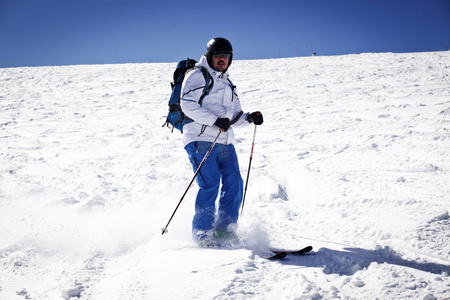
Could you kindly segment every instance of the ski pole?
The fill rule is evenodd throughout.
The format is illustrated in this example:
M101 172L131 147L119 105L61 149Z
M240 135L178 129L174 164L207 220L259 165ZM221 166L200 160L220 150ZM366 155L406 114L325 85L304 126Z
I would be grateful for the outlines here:
M188 191L195 179L201 168L215 145L222 131L223 130L220 130L214 141L202 160L195 173L193 177L185 191L180 200L168 222L166 226L162 228L162 235L168 232L167 226L168 227L171 221L180 205Z
M245 200L248 184L250 171L252 159L253 157L253 153L255 141L256 131L257 125L255 125L254 131L252 144L250 156L248 169L246 181L244 192L241 209L241 214L242 214L244 206Z

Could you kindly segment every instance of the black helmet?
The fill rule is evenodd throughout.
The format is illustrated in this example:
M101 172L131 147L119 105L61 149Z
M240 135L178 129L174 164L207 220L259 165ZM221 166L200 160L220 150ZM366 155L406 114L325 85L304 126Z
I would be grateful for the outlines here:
M214 38L209 41L207 45L206 57L207 57L208 64L212 67L212 55L215 53L231 53L231 55L229 59L228 66L230 66L232 61L233 55L233 49L231 44L227 39L218 37L219 38Z

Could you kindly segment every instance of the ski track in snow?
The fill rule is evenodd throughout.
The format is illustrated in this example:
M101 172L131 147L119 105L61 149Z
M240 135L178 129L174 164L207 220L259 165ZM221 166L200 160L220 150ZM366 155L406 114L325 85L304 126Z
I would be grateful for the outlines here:
M193 175L181 142L181 134L162 127L175 63L67 66L0 69L0 299L179 299L181 294L186 299L450 299L450 159L448 155L450 147L450 54L443 52L397 54L390 53L243 61L235 61L230 71L245 111L262 110L265 122L258 129L244 213L237 229L242 241L235 249L198 249L189 238L196 186L191 188L164 236L160 230L166 223ZM238 153L244 179L246 174L254 126L236 129ZM296 249L311 244L315 251L304 256L289 256L281 261L267 261L269 247Z

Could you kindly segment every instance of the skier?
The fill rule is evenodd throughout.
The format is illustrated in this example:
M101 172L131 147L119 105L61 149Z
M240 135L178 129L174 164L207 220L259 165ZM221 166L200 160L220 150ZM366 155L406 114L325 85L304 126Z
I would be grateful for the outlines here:
M183 126L183 143L195 172L214 141L218 137L217 141L203 165L196 178L199 188L195 203L195 213L192 223L192 231L193 239L201 246L209 246L236 239L235 229L243 194L243 181L240 173L238 161L234 146L235 142L233 127L241 126L252 123L260 126L263 122L263 115L258 111L251 113L243 113L240 102L235 88L229 79L228 69L231 64L233 56L232 44L226 38L215 38L208 41L206 54L202 56L196 66L205 68L209 73L213 81L212 91L199 103L203 88L205 84L205 79L200 68L195 68L187 73L182 85L181 94L181 110L194 121ZM216 211L216 201L220 187L220 194Z

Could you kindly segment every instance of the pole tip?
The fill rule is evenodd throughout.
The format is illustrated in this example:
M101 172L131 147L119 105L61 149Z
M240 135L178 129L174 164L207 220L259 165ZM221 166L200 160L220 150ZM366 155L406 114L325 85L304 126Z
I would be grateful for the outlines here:
M165 228L160 229L162 230L162 235L163 235L169 231L167 230L169 229Z

